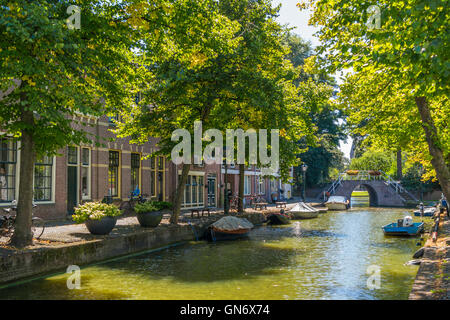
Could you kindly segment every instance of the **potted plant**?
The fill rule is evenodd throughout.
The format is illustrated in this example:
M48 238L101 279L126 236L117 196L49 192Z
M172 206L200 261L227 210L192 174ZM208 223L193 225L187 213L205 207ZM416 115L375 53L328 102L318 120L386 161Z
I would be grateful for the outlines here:
M110 233L115 226L117 221L117 216L121 215L122 213L119 208L111 204L102 203L98 202L89 202L75 208L75 213L72 217L76 223L84 223L91 234L98 235L106 235Z
M163 211L172 207L171 203L159 201L149 201L144 203L135 205L134 210L136 212L137 218L141 226L146 228L151 227L157 227L161 221L163 216Z

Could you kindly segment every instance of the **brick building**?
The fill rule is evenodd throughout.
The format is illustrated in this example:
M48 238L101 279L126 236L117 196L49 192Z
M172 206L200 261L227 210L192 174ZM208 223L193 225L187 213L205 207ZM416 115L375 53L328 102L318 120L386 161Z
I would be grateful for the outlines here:
M152 200L171 201L175 192L182 166L177 166L163 157L144 158L156 151L156 139L151 139L143 145L134 145L129 143L129 139L118 138L110 131L114 126L113 121L105 116L99 118L79 116L86 125L82 128L96 139L90 145L69 146L59 152L60 156L48 157L37 160L34 172L34 199L38 206L34 214L47 219L61 219L73 213L74 207L83 202L101 200L109 194L118 202L128 199L131 192L137 187ZM205 207L223 207L224 199L225 169L223 165L192 165L186 185L182 207L186 209ZM0 206L6 206L19 197L18 193L20 154L20 141L16 142L4 135L0 135ZM262 177L259 169L252 167L245 170L245 195L258 194L270 200L272 193L277 193L281 187L285 189L285 196L289 197L290 193L286 191L287 186L282 186L279 180L270 180ZM238 194L239 178L237 167L230 165L227 170L227 183L233 194ZM96 143L103 144L97 148Z

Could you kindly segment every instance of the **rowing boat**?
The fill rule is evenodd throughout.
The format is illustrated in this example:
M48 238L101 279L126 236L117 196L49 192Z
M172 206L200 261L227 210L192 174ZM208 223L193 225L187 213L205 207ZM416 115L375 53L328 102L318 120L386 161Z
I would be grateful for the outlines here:
M289 212L292 215L293 219L310 219L318 217L320 211L308 205L303 202L300 202L294 206Z

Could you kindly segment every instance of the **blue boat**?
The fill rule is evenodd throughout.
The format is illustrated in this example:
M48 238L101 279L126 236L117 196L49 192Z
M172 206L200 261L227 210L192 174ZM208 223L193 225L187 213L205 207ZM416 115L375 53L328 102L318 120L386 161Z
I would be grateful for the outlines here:
M424 229L424 222L417 223L413 223L411 217L405 217L405 219L399 219L397 223L393 223L383 226L382 229L385 235L404 236L414 236L420 234Z

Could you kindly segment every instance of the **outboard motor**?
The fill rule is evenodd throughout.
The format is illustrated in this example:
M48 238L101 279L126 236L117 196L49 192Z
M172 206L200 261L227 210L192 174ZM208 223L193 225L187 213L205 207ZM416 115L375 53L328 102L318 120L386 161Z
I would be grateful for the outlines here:
M404 216L403 222L403 226L405 227L409 227L413 225L413 223L414 225L413 220L411 216L406 216L405 218Z

